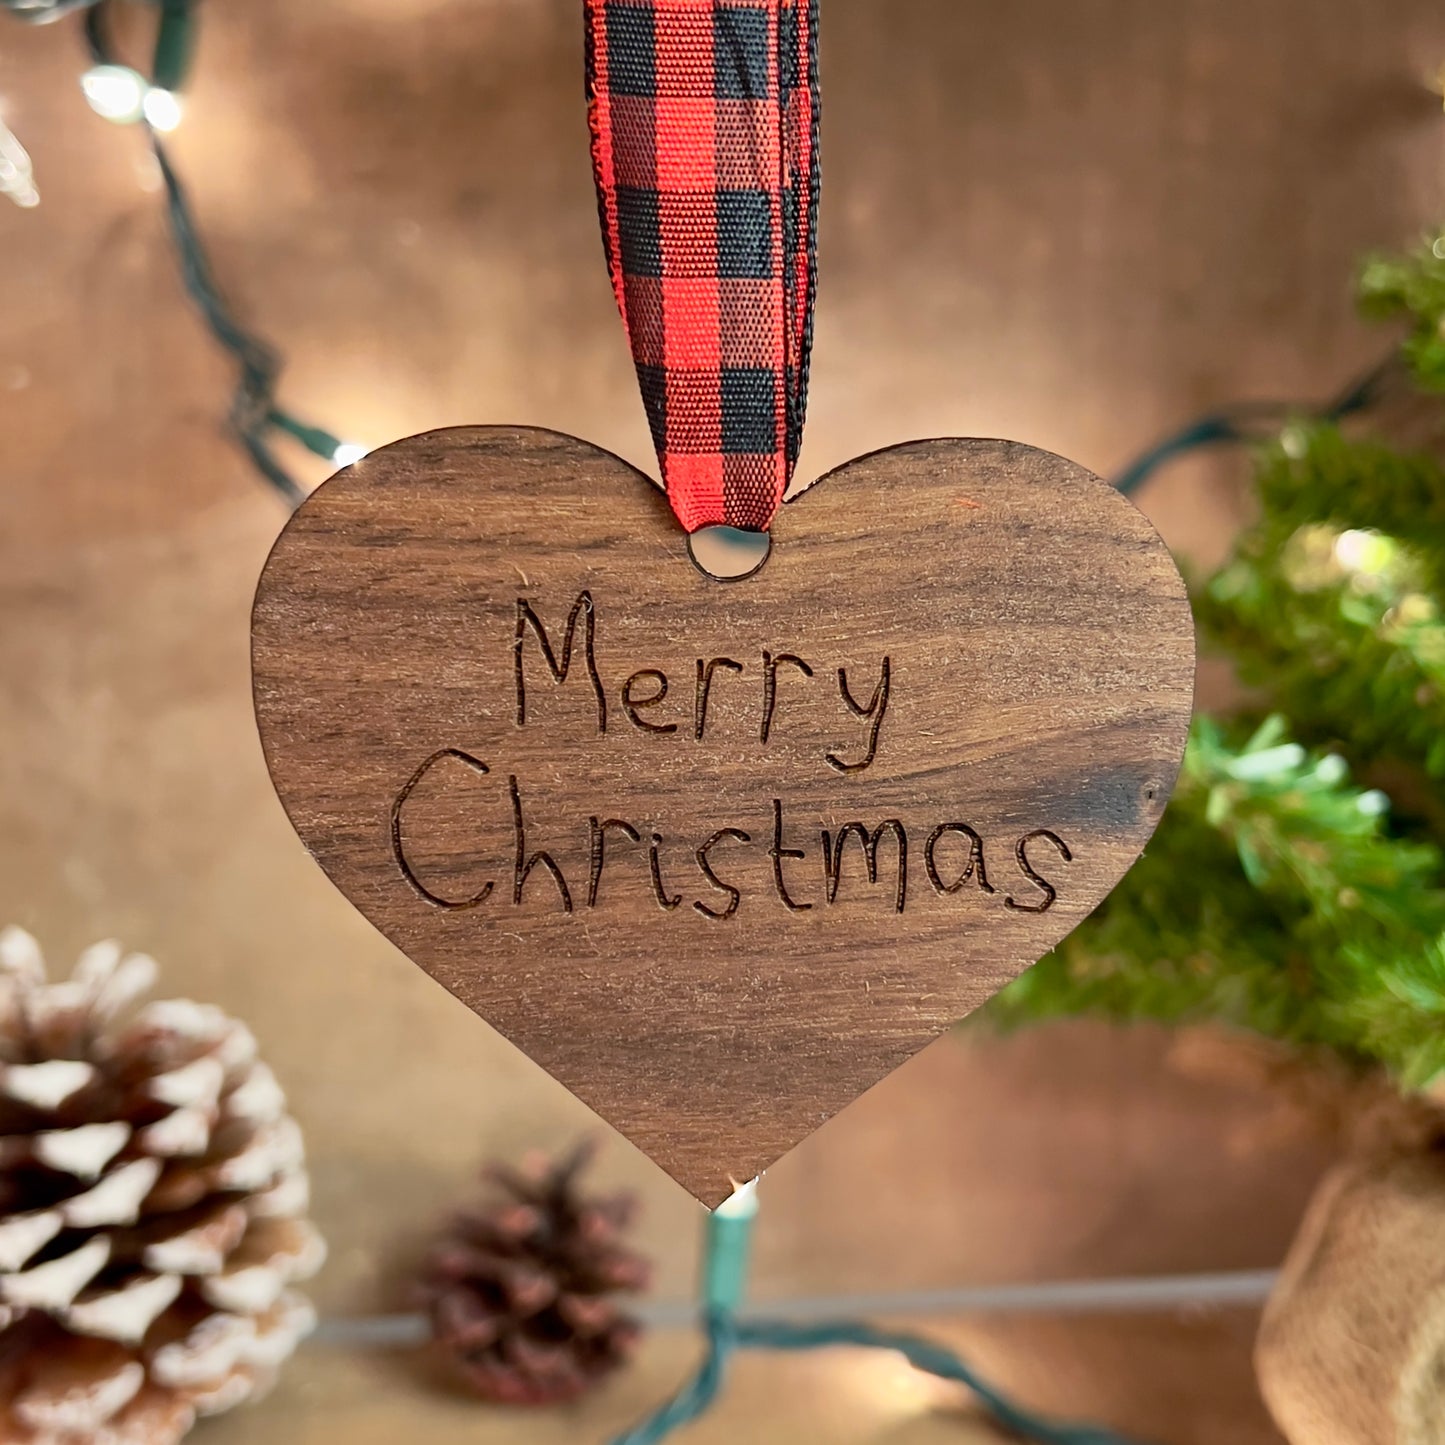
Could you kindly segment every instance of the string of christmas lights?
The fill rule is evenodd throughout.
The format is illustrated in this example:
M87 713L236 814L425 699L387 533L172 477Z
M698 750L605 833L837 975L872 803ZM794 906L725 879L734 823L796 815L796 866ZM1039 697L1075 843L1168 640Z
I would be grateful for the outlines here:
M657 1445L708 1410L720 1392L731 1357L741 1348L791 1352L836 1347L851 1347L896 1353L917 1371L967 1387L993 1420L1019 1437L1043 1445L1135 1445L1128 1438L1102 1427L1048 1421L1015 1403L983 1380L954 1353L932 1341L848 1320L796 1322L740 1317L757 1206L757 1179L743 1186L708 1216L704 1253L700 1320L706 1348L696 1371L677 1393L643 1421L614 1438L609 1445Z
M168 224L184 287L215 341L237 362L238 376L228 423L259 475L294 508L307 493L276 454L272 441L278 433L293 439L309 452L339 467L358 460L367 450L299 417L280 405L277 395L283 360L279 350L237 319L216 280L184 185L161 138L180 124L184 114L183 91L195 47L198 0L147 0L158 15L149 75L122 61L112 40L108 23L113 0L0 0L0 9L30 23L46 23L83 11L83 28L90 64L80 78L81 91L93 111L116 124L144 127L163 183ZM22 205L35 205L39 198L28 156L10 131L0 129L0 190Z
M1388 381L1402 370L1397 346L1391 348L1385 357L1350 382L1321 407L1305 403L1265 401L1240 403L1201 415L1149 448L1115 476L1114 484L1125 496L1134 494L1167 463L1179 457L1217 444L1248 445L1276 440L1291 426L1299 422L1337 422L1368 408L1380 398Z

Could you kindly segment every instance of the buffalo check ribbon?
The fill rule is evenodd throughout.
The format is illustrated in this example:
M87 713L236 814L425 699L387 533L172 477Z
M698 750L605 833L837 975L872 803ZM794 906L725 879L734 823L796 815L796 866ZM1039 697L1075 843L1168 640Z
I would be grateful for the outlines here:
M687 533L712 524L766 532L791 479L804 423L815 284L815 228L818 196L816 0L586 0L587 72L593 162L610 277L625 324L670 504Z

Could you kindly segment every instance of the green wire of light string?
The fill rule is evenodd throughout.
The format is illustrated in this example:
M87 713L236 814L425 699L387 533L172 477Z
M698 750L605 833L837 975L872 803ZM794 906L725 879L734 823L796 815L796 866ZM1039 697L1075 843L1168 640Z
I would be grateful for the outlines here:
M294 508L307 493L276 456L269 439L272 431L289 435L310 453L336 464L344 454L342 440L324 428L303 421L280 406L276 395L282 364L280 355L266 340L239 323L216 282L194 216L188 193L155 129L144 121L165 191L168 226L186 291L215 341L235 359L239 371L229 417L231 428L259 474ZM197 0L151 0L159 12L150 86L174 92L183 86L194 54ZM84 33L91 59L97 65L120 64L106 24L108 0L87 0ZM12 9L17 0L0 0Z
M153 86L173 92L181 88L189 70L194 46L195 27L191 0L154 0L160 11L150 81Z
M1244 445L1275 440L1292 421L1335 423L1369 408L1379 400L1389 382L1401 369L1398 347L1392 345L1385 357L1354 378L1322 406L1284 402L1250 402L1240 403L1204 414L1169 435L1139 455L1114 478L1116 489L1130 497L1171 460L1218 444Z
M757 1213L756 1180L709 1214L706 1223L701 1288L702 1360L686 1383L651 1415L613 1439L609 1445L657 1445L706 1412L720 1393L731 1358L740 1348L790 1352L836 1347L886 1350L899 1354L918 1371L967 1387L995 1421L1024 1439L1043 1445L1143 1445L1101 1426L1048 1421L1019 1405L978 1376L958 1355L937 1343L906 1333L882 1330L862 1322L841 1320L799 1324L769 1320L750 1320L737 1314L744 1298L752 1235Z

